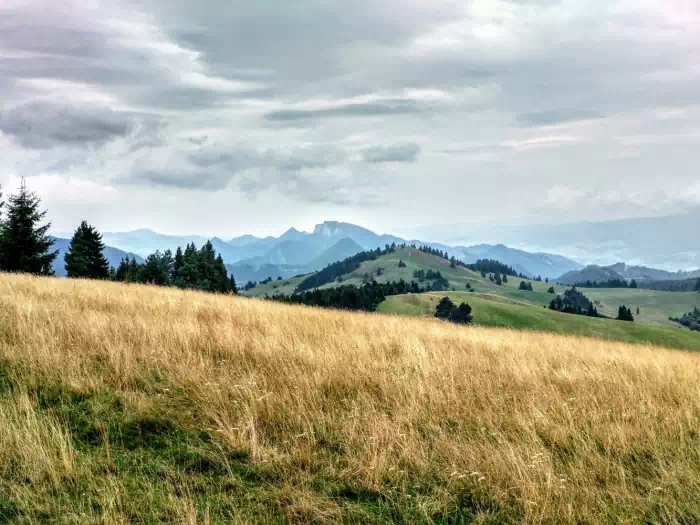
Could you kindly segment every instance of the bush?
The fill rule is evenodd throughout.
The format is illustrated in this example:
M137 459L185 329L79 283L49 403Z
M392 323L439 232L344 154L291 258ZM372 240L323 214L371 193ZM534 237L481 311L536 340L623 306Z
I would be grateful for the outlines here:
M436 307L435 318L446 320L450 318L452 311L455 307L454 303L447 297L443 297Z
M521 281L519 286L519 290L524 291L533 291L533 288L531 282Z
M473 319L471 315L472 310L471 306L464 302L457 306L447 297L443 297L436 307L435 317L439 319L446 320L458 324L468 324L472 323Z

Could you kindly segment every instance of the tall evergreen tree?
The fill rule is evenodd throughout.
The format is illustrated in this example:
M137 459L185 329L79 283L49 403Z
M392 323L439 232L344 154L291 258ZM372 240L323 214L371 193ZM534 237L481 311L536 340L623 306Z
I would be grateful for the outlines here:
M28 190L23 180L18 194L10 196L7 217L0 226L0 270L15 272L22 272L40 275L53 275L52 264L58 255L58 251L49 251L54 242L48 234L51 222L40 227L39 223L46 217L46 212L39 209L40 199L35 193Z
M698 278L695 287L695 291L700 292L700 278Z
M101 234L93 227L89 225L86 221L82 221L81 225L77 228L71 240L69 248L64 257L67 277L74 278L107 279L110 275L109 263L103 254L105 246L102 240Z

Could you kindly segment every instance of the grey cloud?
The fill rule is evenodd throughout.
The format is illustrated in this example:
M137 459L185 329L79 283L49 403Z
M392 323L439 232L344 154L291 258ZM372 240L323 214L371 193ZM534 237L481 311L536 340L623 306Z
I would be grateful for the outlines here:
M311 202L355 207L350 215L361 216L365 204L384 201L382 181L405 193L407 203L419 196L428 204L419 211L395 202L382 213L389 220L429 221L435 207L484 219L505 205L512 214L524 213L547 188L568 176L576 188L595 183L604 191L621 187L654 187L661 176L666 186L686 187L697 178L697 154L691 143L700 121L699 41L695 36L700 17L691 7L681 14L673 3L649 2L634 11L616 1L505 0L484 5L480 2L377 0L273 2L166 0L115 0L108 2L30 0L0 3L0 148L0 173L48 174L111 184L128 195L136 191L126 183L157 187L153 204L172 189L216 191L226 189L234 197L263 194L282 217L291 201L314 214ZM142 217L145 224L154 219L143 210L128 207L108 212L121 218ZM190 207L207 207L212 196L193 192ZM204 229L222 223L193 214L193 227ZM595 119L573 132L545 127ZM495 195L490 180L498 178L513 191ZM422 179L428 171L438 182L427 189ZM465 211L461 191L469 191L472 205ZM517 146L565 143L567 148ZM237 205L226 216L235 223ZM42 105L69 109L46 111ZM421 147L432 154L419 159ZM564 157L570 169L562 173ZM398 171L391 162L404 162ZM444 186L456 189L445 196Z
M288 151L276 150L267 150L259 151L242 147L225 148L219 145L187 152L183 157L171 158L164 164L158 163L157 159L145 159L135 166L131 175L121 179L121 183L152 184L158 186L184 189L221 190L225 188L233 181L237 181L243 190L252 194L284 183L288 187L293 180L300 184L311 179L324 180L321 170L341 165L348 157L347 153L335 147L319 147L297 148ZM243 178L243 172L251 172ZM310 187L307 182L304 187ZM310 172L316 173L310 176Z
M266 114L265 118L271 121L285 122L330 117L367 117L397 115L416 113L421 111L416 103L408 101L398 101L394 102L389 101L377 103L354 103L342 105L337 107L321 109L293 109L273 111Z
M135 129L136 121L132 116L116 112L104 107L79 107L67 105L33 102L4 110L0 115L0 131L13 138L23 147L33 149L47 149L62 145L69 146L101 145L118 137L126 137Z
M392 162L397 162L408 163L416 161L421 151L420 145L413 143L406 143L387 146L377 146L364 149L360 154L365 162L378 164Z
M544 126L569 123L572 122L604 118L604 116L596 111L580 109L554 109L538 112L524 113L517 116L517 121L522 125L528 127Z

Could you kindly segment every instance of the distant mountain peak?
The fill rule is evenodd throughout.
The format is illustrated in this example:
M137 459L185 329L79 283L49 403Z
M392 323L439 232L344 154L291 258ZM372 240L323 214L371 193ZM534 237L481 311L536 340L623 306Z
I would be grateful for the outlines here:
M339 227L339 223L335 222L327 221L326 222L316 225L313 232L314 235L319 235L327 237L337 236L342 231Z

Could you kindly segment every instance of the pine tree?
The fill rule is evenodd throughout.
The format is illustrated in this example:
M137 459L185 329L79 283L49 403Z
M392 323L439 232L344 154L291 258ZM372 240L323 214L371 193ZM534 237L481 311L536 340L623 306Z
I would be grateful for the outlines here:
M700 278L698 278L695 287L695 291L700 292Z
M629 285L629 288L633 289L637 289L638 288L638 284L635 279L632 279L632 280Z
M184 258L183 253L181 247L178 246L176 252L174 259L173 268L171 276L171 282L175 282L178 274L184 265Z
M109 263L103 254L105 245L102 241L102 235L93 227L88 225L86 221L82 221L81 225L77 228L71 240L69 248L64 257L66 273L69 278L107 279L110 275Z
M7 213L7 217L0 226L0 270L12 272L22 272L40 275L53 275L52 265L58 254L58 250L53 252L49 251L54 242L48 234L51 224L50 222L42 226L37 225L46 217L46 211L39 211L40 199L36 194L28 190L23 180L18 194L10 197Z

